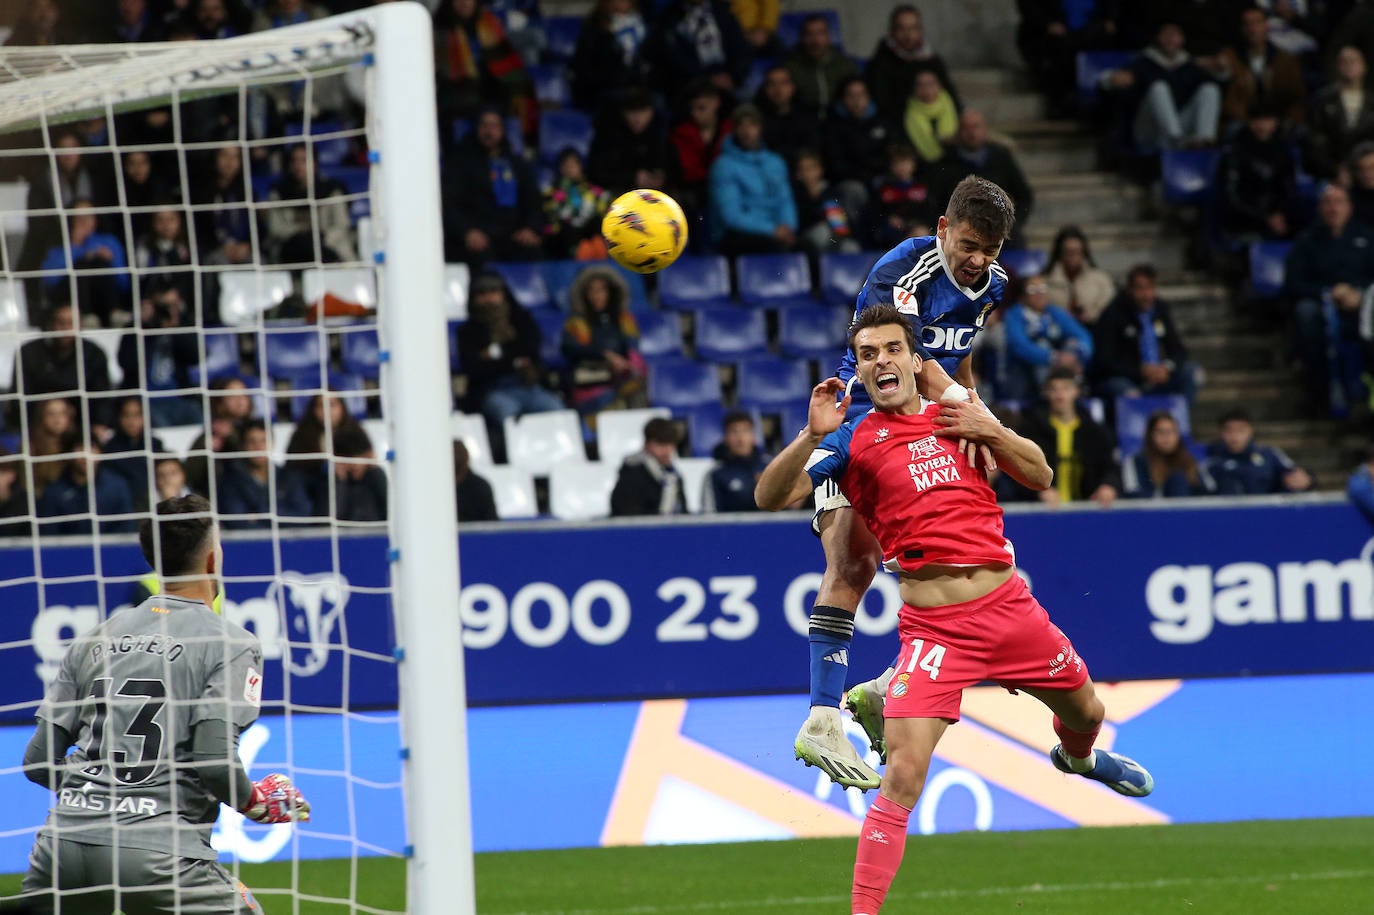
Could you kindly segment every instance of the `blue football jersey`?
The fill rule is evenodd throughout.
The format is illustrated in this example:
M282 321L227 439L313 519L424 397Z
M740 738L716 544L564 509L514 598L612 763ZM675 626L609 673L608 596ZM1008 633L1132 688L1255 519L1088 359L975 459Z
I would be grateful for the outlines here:
M914 326L922 359L936 359L951 377L972 349L973 341L991 311L999 306L1008 283L1007 273L995 261L990 265L981 289L960 286L949 271L938 237L925 236L904 240L880 258L871 270L857 299L854 318L869 305L891 303L908 316ZM847 348L835 375L849 387L855 372L855 358ZM857 381L851 391L856 402L869 400Z

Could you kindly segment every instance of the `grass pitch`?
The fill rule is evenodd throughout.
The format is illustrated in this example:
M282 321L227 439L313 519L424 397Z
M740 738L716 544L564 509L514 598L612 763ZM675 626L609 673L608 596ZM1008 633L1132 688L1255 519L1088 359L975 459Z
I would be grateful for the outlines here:
M964 834L909 838L905 862L883 911L895 914L944 910L967 915L1096 911L1122 915L1291 915L1365 915L1374 911L1374 819L1335 819ZM482 915L682 915L686 913L847 913L853 840L811 840L737 844L485 854L476 857L478 912ZM332 915L350 910L319 899L346 895L354 880L360 905L399 911L404 902L402 861L363 858L354 871L349 861L301 861L295 899L287 891L293 884L291 864L245 865L241 873L271 914ZM0 895L17 891L19 876L0 876Z

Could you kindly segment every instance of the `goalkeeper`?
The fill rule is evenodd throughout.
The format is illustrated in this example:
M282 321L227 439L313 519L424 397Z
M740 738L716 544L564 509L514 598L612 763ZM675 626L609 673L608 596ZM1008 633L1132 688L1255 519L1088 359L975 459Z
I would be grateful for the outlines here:
M261 911L252 894L217 862L209 837L222 802L263 824L309 819L309 805L285 776L273 774L251 783L237 756L237 737L257 719L262 689L262 651L257 637L213 612L224 557L208 500L192 494L158 503L156 518L142 521L139 534L143 555L164 581L164 592L115 614L90 633L74 640L37 714L37 727L23 758L27 778L56 792L56 800L35 842L23 885L25 901L31 909L50 912L59 894L61 913L244 913Z

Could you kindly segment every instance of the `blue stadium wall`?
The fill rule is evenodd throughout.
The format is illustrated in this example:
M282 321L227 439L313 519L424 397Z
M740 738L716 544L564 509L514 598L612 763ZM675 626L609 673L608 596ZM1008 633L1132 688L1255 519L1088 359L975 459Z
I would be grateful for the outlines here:
M853 834L866 807L862 794L837 789L792 759L790 744L805 711L805 617L820 576L821 553L802 516L650 523L504 525L466 529L460 543L463 588L475 842L483 850ZM1131 800L1053 770L1043 752L1054 741L1046 712L1031 699L984 686L966 694L963 721L945 737L912 828L916 832L1374 814L1374 797L1322 780L1292 779L1292 747L1301 739L1304 758L1374 759L1374 733L1350 712L1374 706L1374 532L1348 505L1331 501L1261 502L1013 514L1006 520L1024 575L1088 662L1110 709L1103 741L1149 764L1159 788L1148 800ZM265 716L243 742L254 773L289 764L302 774L317 815L308 827L245 828L241 821L221 821L216 844L248 860L398 851L402 848L394 662L385 653L390 633L385 542L371 537L338 539L339 573L330 573L335 542L308 536L284 541L234 540L225 551L230 581L225 612L258 630L268 655ZM0 645L33 640L31 663L11 664L0 688L0 706L17 706L0 733L0 871L19 870L50 798L16 772L34 705L72 633L93 624L103 597L90 582L46 585L46 610L35 617L36 585L7 586ZM851 657L856 676L876 674L895 654L896 582L883 575L865 602ZM92 551L76 544L43 549L41 570L48 580L92 573ZM142 564L133 543L114 543L99 555L104 575L135 574ZM33 575L35 551L0 548L0 578ZM275 715L288 691L293 706L337 706L346 693L351 715ZM107 586L103 605L116 607L129 597L127 583ZM456 625L453 609L435 607L434 626ZM276 567L288 572L278 587L261 583ZM1198 764L1218 752L1226 765Z

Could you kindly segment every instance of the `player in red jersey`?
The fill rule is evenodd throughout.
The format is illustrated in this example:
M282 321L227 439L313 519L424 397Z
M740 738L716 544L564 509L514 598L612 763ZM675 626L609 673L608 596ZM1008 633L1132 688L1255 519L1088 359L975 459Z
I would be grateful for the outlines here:
M880 542L885 567L899 575L901 656L885 697L887 764L880 791L863 824L855 863L852 913L877 915L902 858L910 813L920 795L934 749L947 727L958 720L963 689L986 680L1030 694L1050 708L1059 742L1049 753L1055 768L1102 782L1120 794L1141 798L1153 790L1153 778L1132 759L1093 746L1106 713L1082 660L1015 572L1013 550L1003 534L1003 516L983 469L972 465L957 444L960 439L989 447L999 468L1032 490L1049 488L1053 475L1039 447L1002 426L975 401L949 404L929 403L916 388L922 364L910 324L893 306L881 305L861 312L851 329L850 346L857 359L857 372L876 409L849 423L843 421L849 398L834 404L842 382L833 377L813 389L807 429L771 462L758 481L755 496L759 507L776 511L798 500L824 480L834 480Z

